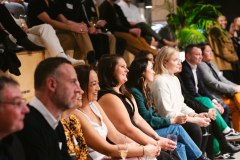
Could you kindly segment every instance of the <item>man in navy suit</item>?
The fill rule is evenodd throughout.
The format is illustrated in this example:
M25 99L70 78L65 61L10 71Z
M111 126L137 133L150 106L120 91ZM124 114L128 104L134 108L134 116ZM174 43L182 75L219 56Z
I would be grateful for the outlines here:
M196 97L200 96L204 96L209 97L212 101L214 98L214 96L209 93L204 84L202 80L201 74L197 66L199 64L202 62L202 52L200 48L199 49L197 45L190 45L186 47L185 52L185 59L186 59L182 64L182 71L181 76L184 83L190 93Z
M182 70L181 77L183 81L184 84L189 92L194 96L195 96L195 99L206 106L210 108L215 108L220 112L217 112L216 122L220 130L225 134L227 139L236 139L233 137L238 137L239 139L239 134L234 132L234 130L229 127L228 126L220 114L223 114L225 111L224 119L228 121L228 110L224 110L223 106L215 99L214 95L210 94L210 93L205 86L204 82L203 82L201 73L197 65L201 63L202 61L202 52L198 45L190 45L186 47L185 52L185 60L182 65ZM212 100L212 103L206 103L204 99L207 97ZM226 109L228 109L228 106L225 106Z

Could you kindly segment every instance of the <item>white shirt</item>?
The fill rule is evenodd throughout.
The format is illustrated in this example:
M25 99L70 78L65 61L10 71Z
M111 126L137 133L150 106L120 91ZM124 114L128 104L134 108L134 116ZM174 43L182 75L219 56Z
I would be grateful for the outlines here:
M130 5L129 5L123 0L121 0L121 1L117 3L121 8L125 16L129 22L134 22L138 23L141 22L145 22L145 20L142 16L141 18L141 15L137 7L134 5L130 3Z
M170 118L174 118L179 115L187 115L194 112L193 110L184 103L184 98L182 94L181 89L180 83L177 77L176 76L165 73L166 74L156 75L154 80L149 86L153 95L155 105L160 116Z
M91 109L99 118L101 122L101 125L100 125L97 123L93 121L92 121L90 117L80 110L88 120L91 124L93 127L103 139L106 139L108 132L108 131L107 127L104 122L101 114L99 110L96 105L95 105L92 101L89 105ZM105 155L102 154L96 151L91 148L89 148L89 153L90 157L94 160L100 160L104 159Z
M61 116L60 116L56 119L48 110L38 98L34 96L29 104L37 110L42 114L44 118L53 129L55 130L58 125L61 118Z
M197 94L198 92L198 80L196 70L197 72L197 65L193 65L187 61L187 62L190 66L191 67L194 78L195 85L196 91Z

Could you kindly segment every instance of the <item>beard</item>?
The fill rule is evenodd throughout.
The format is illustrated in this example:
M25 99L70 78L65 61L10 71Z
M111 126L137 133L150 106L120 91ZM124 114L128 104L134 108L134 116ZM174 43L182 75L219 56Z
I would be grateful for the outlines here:
M63 96L58 95L54 95L52 99L52 100L55 105L59 110L64 111L73 107L74 105L74 101L71 101L66 98L69 96L66 96L62 95Z

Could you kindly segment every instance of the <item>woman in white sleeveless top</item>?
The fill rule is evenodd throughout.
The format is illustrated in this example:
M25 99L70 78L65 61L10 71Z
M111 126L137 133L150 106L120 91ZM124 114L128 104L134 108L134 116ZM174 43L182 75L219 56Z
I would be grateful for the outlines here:
M88 66L84 65L76 67L76 70L81 87L84 91L82 98L83 105L79 109L74 111L74 114L80 119L82 126L83 133L87 144L89 147L89 154L90 158L95 160L108 159L108 156L113 157L119 157L118 146L122 145L124 141L128 143L128 152L127 157L144 157L142 156L154 157L158 156L160 152L159 148L153 145L142 146L136 143L119 132L116 129L106 115L97 101L98 92L100 88L98 80L97 73ZM84 135L85 128L92 128L91 133L95 135L93 140L90 138L89 133ZM118 145L113 145L107 142L106 139L107 138L115 144ZM142 159L140 158L133 158L136 159Z

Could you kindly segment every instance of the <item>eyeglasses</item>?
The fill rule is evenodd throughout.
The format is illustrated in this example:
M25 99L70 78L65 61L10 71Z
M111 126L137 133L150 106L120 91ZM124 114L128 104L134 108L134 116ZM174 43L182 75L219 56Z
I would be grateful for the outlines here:
M26 106L27 102L28 101L24 98L18 98L12 101L0 101L0 104L8 104L14 106L15 108L19 108L19 109L25 106Z

